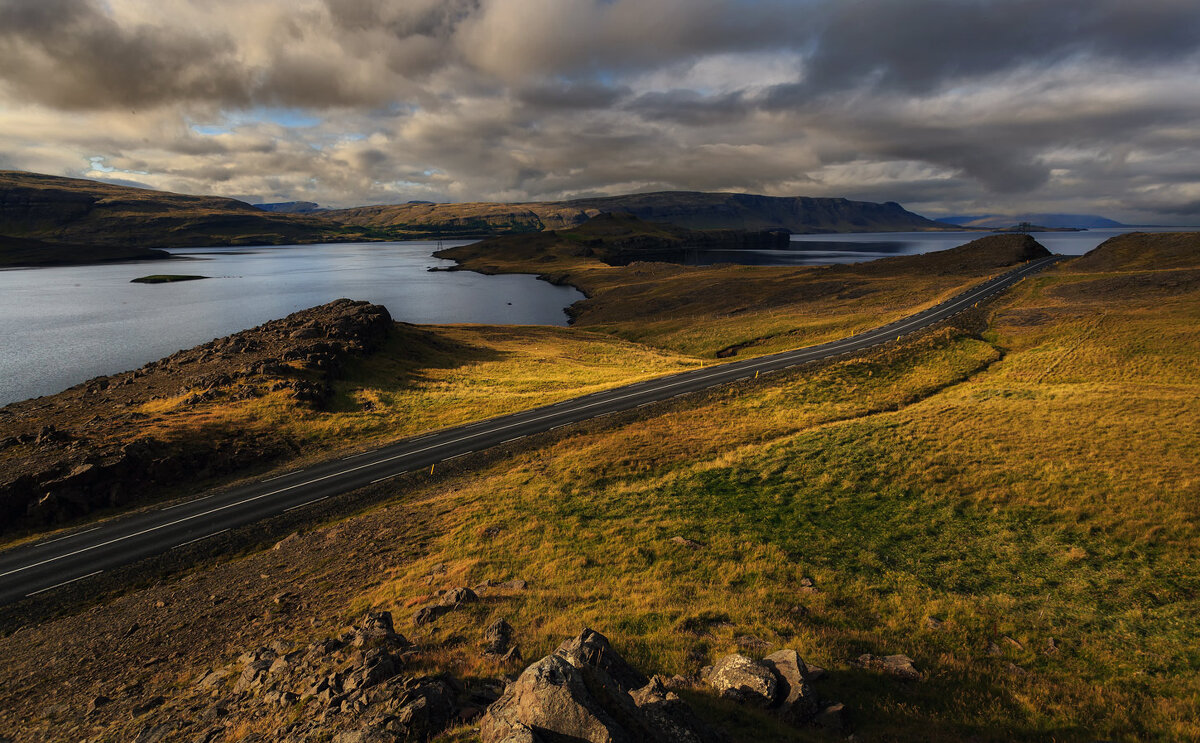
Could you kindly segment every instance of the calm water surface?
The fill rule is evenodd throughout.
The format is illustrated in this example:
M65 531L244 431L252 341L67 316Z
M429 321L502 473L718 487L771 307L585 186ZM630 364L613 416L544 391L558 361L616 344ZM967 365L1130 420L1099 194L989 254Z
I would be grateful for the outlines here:
M454 265L431 256L435 242L407 242L174 250L183 260L56 268L0 270L0 404L61 390L95 376L131 369L179 350L342 297L384 304L396 320L418 323L566 324L565 307L584 297L579 291L542 282L529 275L485 276L469 272L428 272L427 268ZM847 263L947 249L977 238L985 233L965 232L867 233L792 236L790 250L756 251L696 251L688 262L698 265L726 262L760 265ZM1033 235L1054 253L1082 255L1108 238L1135 229L1125 228ZM129 284L130 279L153 273L196 274L215 277L208 280L159 285ZM1196 230L1200 228L1138 228L1144 231Z
M739 251L697 250L687 261L694 265L707 265L724 262L748 265L794 265L862 262L884 257L924 253L952 248L988 234L976 231L951 231L947 232L851 233L825 235L792 235L790 250ZM1135 231L1151 232L1198 231L1197 227L1147 228L1125 227L1074 232L1036 232L1031 235L1053 253L1065 255L1082 255L1113 236Z
M132 369L182 349L343 297L383 304L395 319L415 323L566 324L564 308L584 296L573 288L554 286L529 275L486 276L470 272L430 272L426 269L455 264L430 256L436 242L408 242L172 250L186 259L71 267L0 270L0 404L57 392L92 377ZM130 279L156 273L193 274L213 277L206 280L154 285L130 284Z

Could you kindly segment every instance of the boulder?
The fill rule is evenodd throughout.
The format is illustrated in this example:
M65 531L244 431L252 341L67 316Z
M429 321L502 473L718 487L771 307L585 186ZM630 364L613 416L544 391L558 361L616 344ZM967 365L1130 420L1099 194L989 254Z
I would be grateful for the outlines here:
M764 707L769 707L775 704L779 697L779 683L770 665L736 653L724 656L714 665L707 675L706 681L723 697Z
M418 627L434 622L442 616L449 613L454 610L454 605L437 604L420 608L414 613L413 620L413 624Z
M342 685L345 691L361 690L369 688L395 675L397 670L395 662L387 652L376 647L368 650L357 663L347 669L345 678Z
M408 640L394 630L393 618L389 612L382 611L368 613L361 624L355 631L352 643L355 647L362 647L366 645L374 645L405 646L409 645Z
M715 736L697 720L683 701L666 689L661 679L651 682L625 662L602 634L585 629L580 635L565 642L553 653L530 665L490 708L481 720L480 731L482 743L525 743L562 740L585 741L592 743L623 743L627 741L678 741L682 743L703 743L716 740Z
M441 598L441 604L445 606L456 606L460 604L479 602L479 597L471 588L465 587L459 587L447 591Z
M870 654L863 654L852 664L860 668L878 671L904 679L915 680L920 678L921 674L913 664L913 660L906 655L899 654L884 656L877 656Z
M481 721L480 732L482 743L497 743L523 734L525 730L595 743L622 743L635 740L612 714L627 718L636 717L636 708L629 697L618 689L610 680L576 667L559 655L551 654L530 665L490 708ZM603 688L606 681L609 685L602 701L594 697L588 687ZM605 701L611 710L605 709Z
M669 689L667 680L657 674L644 687L633 691L630 695L638 709L646 718L649 727L654 733L654 740L684 743L708 743L721 740L721 737L698 718L690 707L674 692Z
M556 649L555 654L567 660L576 667L589 667L603 671L623 691L628 693L647 684L649 680L646 676L632 667L613 649L605 636L590 629L585 629L579 635L564 642Z
M374 726L367 726L358 730L342 732L333 737L332 743L394 743L398 740L396 736L384 730Z
M405 740L427 740L439 734L451 724L456 714L456 694L450 684L443 678L422 678L406 684L399 701L400 706L393 724L393 729L401 727Z
M792 722L806 722L818 712L818 703L817 698L806 677L807 666L794 650L784 649L766 656L762 662L774 671L779 688L777 703L780 707L781 716Z
M488 626L484 633L485 648L484 654L490 656L503 657L515 648L512 641L514 633L512 626L505 619L498 619Z

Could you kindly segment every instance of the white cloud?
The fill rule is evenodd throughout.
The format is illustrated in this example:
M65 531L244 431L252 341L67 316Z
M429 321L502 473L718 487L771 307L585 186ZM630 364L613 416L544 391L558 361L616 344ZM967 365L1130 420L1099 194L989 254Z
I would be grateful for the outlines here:
M1144 0L1140 14L1118 0L987 0L971 4L937 0L855 2L760 0L260 0L41 0L38 4L0 0L0 166L69 175L92 174L92 157L153 187L263 199L306 199L332 205L427 199L530 199L663 188L739 190L897 200L933 211L1055 209L1195 220L1200 161L1200 57L1195 48L1200 9L1170 0Z

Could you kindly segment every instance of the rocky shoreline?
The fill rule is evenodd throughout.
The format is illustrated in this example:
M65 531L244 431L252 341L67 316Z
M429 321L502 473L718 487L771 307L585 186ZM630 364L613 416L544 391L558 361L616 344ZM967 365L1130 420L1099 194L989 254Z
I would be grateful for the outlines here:
M320 408L331 394L331 384L347 361L377 351L394 326L385 307L343 299L179 352L130 372L92 379L58 394L0 407L0 530L50 526L106 508L126 506L153 498L165 490L258 466L295 453L297 445L276 434L260 432L218 437L188 436L163 425L174 410L196 410L285 390L293 399Z

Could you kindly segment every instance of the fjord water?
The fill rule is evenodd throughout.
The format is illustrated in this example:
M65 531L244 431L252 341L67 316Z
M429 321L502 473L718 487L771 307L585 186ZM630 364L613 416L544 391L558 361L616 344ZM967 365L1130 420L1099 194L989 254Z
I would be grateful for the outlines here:
M941 232L856 233L792 235L790 249L779 250L730 251L726 250L697 250L688 256L687 262L693 265L709 265L717 263L734 263L746 265L811 265L837 263L855 263L893 256L917 254L953 248L992 233L976 231L948 231ZM1111 237L1133 231L1150 232L1195 231L1197 227L1121 227L1072 232L1032 232L1032 236L1053 253L1064 255L1083 255Z
M449 267L455 263L431 257L437 242L407 242L171 250L183 259L0 271L0 405L35 396L55 393L92 377L132 369L185 348L343 297L385 305L395 319L415 323L566 324L565 308L584 296L571 287L555 286L529 275L487 276L471 272L428 272L429 267ZM129 283L131 279L150 274L190 274L214 277L204 280L150 285ZM471 242L445 242L444 248Z

